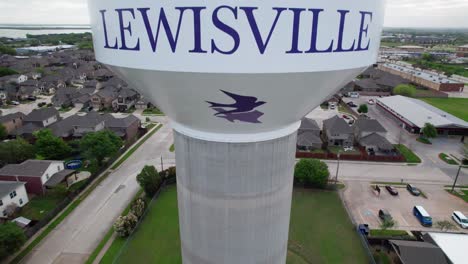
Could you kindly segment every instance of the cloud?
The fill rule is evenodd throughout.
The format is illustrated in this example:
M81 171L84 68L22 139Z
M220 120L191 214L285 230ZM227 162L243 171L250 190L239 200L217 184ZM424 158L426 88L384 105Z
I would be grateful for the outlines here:
M387 10L385 20L385 26L400 27L468 27L468 0L387 0ZM0 23L31 24L88 24L89 20L87 6L87 0L0 0Z

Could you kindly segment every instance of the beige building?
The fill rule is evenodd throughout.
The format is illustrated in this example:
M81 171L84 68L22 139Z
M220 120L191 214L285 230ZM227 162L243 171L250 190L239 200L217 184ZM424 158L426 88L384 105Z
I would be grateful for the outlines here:
M457 49L456 53L457 57L468 57L468 44L465 45L457 47Z

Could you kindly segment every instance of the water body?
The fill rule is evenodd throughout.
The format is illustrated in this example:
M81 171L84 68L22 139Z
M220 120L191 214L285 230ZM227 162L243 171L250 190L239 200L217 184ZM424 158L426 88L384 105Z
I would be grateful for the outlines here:
M50 34L61 34L78 33L82 33L91 32L89 25L43 25L21 24L0 24L0 37L17 38L26 38L27 34L35 35Z

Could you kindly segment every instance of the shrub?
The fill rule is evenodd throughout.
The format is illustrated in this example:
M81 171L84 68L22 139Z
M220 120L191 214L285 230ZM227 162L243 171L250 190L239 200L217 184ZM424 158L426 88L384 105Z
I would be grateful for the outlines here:
M154 166L145 166L141 172L137 175L137 181L139 184L144 190L147 197L153 197L159 188L162 182L162 178Z
M26 237L21 228L19 228L15 223L10 222L0 225L0 260L14 253L22 247L26 240Z
M138 218L132 213L130 213L125 216L119 216L113 226L115 231L119 237L127 237L132 233L136 226L138 222Z
M145 201L141 198L138 198L133 202L131 206L130 213L134 215L139 219L142 217L145 211L145 207L146 207Z
M414 97L416 93L416 88L413 86L412 85L400 84L393 89L393 94L396 95L400 95L410 97Z
M327 186L329 174L328 166L323 162L319 160L313 159L301 159L296 165L294 173L294 177L295 183L307 187L325 188Z
M364 114L368 113L368 108L367 104L361 104L358 109L359 114L360 113L364 113Z

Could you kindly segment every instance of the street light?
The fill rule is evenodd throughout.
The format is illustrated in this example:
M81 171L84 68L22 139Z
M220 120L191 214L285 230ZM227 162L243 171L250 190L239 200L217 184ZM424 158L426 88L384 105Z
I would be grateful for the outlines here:
M337 156L337 164L336 175L335 180L335 184L336 186L338 181L338 177L340 162L340 157L341 151L338 151Z
M461 169L461 168L464 166L460 165L459 166L456 177L455 179L452 187L451 192L453 192L456 185L456 183L458 179Z

